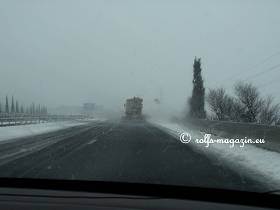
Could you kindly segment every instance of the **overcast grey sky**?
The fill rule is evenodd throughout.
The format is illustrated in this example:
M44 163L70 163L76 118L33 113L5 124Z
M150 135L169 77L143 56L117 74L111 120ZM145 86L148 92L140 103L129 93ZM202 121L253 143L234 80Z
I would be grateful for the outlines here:
M32 101L53 106L65 104L79 105L85 102L94 102L110 107L117 107L121 109L125 99L135 95L144 97L144 107L153 106L153 99L159 96L161 89L164 104L172 110L181 110L187 98L191 93L192 65L195 55L202 58L203 75L206 88L223 86L229 89L236 80L247 78L256 85L263 87L263 94L269 93L275 95L280 103L279 91L280 66L266 74L255 75L280 63L280 0L168 0L78 0L0 0L0 97L3 101L6 94L13 95L21 101L26 102Z

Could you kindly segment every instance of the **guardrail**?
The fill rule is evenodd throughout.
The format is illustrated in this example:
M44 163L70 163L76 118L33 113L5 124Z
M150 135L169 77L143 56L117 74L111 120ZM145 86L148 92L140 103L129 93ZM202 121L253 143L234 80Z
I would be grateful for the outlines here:
M7 126L12 126L28 124L33 124L49 122L54 121L58 121L75 120L84 119L87 117L83 115L35 115L16 113L8 113L10 114L5 113L1 113L0 116L0 127Z

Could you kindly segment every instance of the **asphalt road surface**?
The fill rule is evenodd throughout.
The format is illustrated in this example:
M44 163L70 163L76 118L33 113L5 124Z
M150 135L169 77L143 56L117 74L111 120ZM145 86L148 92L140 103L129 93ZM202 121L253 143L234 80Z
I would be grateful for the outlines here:
M244 172L232 169L225 164L208 157L194 150L190 146L183 144L176 138L147 122L108 122L97 122L53 132L6 142L1 142L0 147L0 177L74 179L149 183L224 188L252 191L261 191L265 190L265 186L255 180L254 177L250 177Z

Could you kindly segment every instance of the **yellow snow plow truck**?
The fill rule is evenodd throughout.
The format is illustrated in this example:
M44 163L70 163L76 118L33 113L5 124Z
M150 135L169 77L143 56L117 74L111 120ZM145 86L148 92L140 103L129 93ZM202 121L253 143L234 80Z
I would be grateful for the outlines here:
M125 118L128 119L142 119L143 117L142 113L143 103L143 99L138 97L132 97L134 98L127 99L125 105L124 103L125 113Z

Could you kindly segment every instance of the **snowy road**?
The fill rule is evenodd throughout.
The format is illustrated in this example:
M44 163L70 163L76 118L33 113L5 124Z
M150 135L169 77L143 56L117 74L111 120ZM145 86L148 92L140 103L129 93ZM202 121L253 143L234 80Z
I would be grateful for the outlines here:
M86 126L81 126L76 125L76 126L55 131L47 133L43 132L42 134L24 137L21 138L11 139L4 141L0 142L0 166L17 159L26 156L42 149L58 142L66 138L68 138L72 136L77 135L82 132L89 128Z
M96 121L89 124L83 125L26 138L19 140L2 143L0 149L0 177L7 177L50 178L63 179L80 179L133 182L167 184L195 186L222 188L256 191L264 191L268 189L256 177L248 175L245 169L239 170L235 170L227 162L220 161L197 150L192 147L182 143L174 136L152 124L144 122L127 123L127 122L101 122Z

